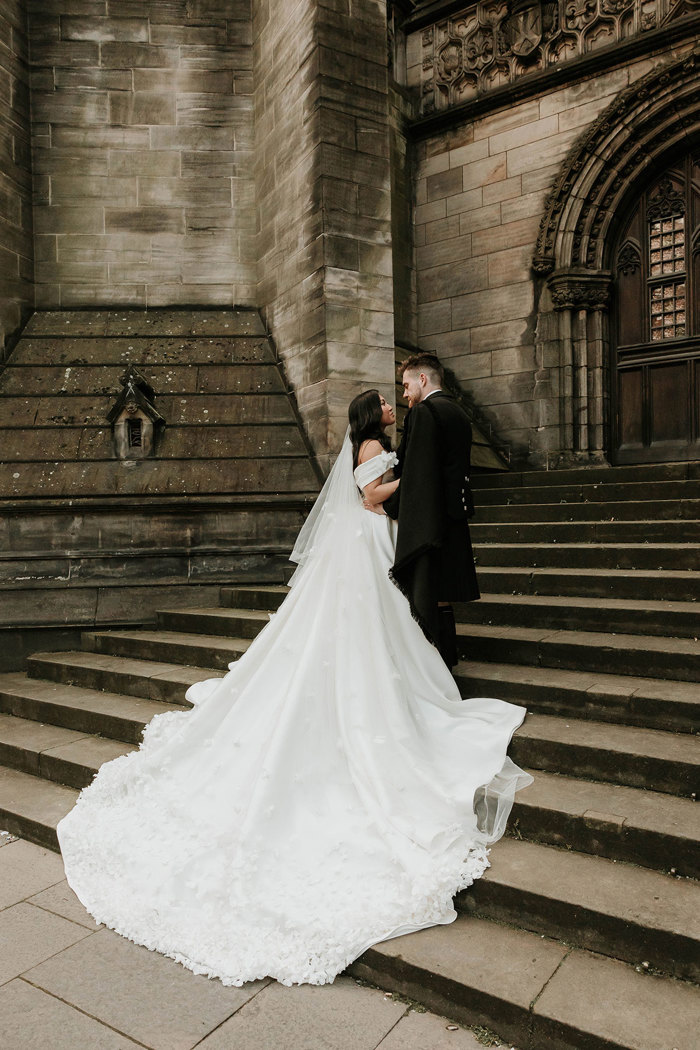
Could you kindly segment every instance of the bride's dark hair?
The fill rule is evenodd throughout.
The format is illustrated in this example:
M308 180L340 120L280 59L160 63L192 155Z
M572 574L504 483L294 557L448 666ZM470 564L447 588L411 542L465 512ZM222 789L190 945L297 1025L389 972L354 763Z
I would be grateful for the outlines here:
M379 441L383 448L388 452L392 447L389 439L381 428L382 409L379 391L375 389L369 389L356 396L351 402L348 409L348 414L353 455L353 466L357 467L359 450L364 441L371 439Z

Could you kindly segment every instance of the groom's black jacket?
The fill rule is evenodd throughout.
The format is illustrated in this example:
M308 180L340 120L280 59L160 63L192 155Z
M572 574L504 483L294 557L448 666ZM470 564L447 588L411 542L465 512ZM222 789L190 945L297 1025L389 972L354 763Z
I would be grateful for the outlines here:
M480 597L477 581L467 519L473 507L469 482L470 455L472 434L468 417L459 404L445 392L439 390L411 409L406 417L403 436L398 450L399 464L396 471L401 479L398 489L384 504L385 513L399 521L395 562L390 574L409 600L413 614L431 640L439 638L437 603L474 600Z

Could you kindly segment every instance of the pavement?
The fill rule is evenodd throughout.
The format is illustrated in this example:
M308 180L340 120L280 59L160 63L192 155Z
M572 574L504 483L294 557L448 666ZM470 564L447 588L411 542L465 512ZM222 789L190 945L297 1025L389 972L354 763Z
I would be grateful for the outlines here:
M173 961L135 945L93 921L67 885L60 855L0 831L0 1046L5 1050L127 1050L138 1046L154 1050L326 1050L483 1050L484 1046L514 1050L483 1031L463 1028L398 998L341 976L331 985L285 987L270 979L228 989L217 981L194 975Z

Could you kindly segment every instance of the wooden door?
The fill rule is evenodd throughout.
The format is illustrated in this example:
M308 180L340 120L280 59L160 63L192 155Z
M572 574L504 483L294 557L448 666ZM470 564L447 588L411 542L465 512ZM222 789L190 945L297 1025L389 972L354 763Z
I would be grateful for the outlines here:
M612 370L613 461L617 464L700 459L700 160L687 156L654 180L635 205L624 224L615 251L616 292L613 329L616 333Z

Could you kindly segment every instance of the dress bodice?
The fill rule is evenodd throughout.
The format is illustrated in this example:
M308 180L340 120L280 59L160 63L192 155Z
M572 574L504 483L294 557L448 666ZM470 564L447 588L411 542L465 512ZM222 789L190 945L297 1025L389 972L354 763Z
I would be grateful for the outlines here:
M397 454L393 451L382 451L376 456L358 465L355 469L353 473L357 486L362 490L373 481L380 477L388 470L397 465L398 461Z

